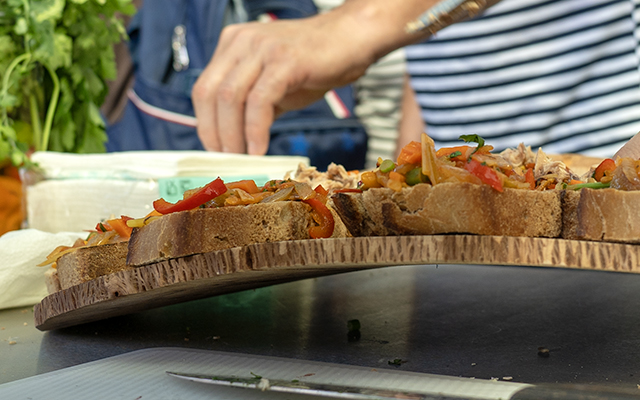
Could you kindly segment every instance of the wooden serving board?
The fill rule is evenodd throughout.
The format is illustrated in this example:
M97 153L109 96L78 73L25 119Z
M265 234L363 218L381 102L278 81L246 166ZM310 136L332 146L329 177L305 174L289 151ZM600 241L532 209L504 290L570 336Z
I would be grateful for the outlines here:
M351 271L389 266L417 264L474 264L553 267L640 273L640 245L541 238L461 235L434 235L429 236L369 237L305 240L258 244L201 254L157 263L101 277L50 295L35 306L35 326L41 330L57 329L182 302L285 282Z

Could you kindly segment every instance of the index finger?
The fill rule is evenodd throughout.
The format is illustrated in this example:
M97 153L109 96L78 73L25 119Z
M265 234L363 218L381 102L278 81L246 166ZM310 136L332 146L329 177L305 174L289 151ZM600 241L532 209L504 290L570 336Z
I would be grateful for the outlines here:
M196 81L192 89L191 95L197 122L197 133L205 149L209 151L222 151L222 145L220 139L220 134L218 129L217 112L217 94L222 81L237 64L239 59L238 55L233 51L234 47L229 45L236 36L237 29L233 26L229 26L222 31L217 49L212 58Z

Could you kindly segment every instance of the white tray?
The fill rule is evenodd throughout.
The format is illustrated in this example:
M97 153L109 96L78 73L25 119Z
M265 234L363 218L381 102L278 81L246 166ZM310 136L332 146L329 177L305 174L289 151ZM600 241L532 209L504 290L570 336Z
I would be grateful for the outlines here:
M244 377L250 377L254 374L273 379L294 380L344 385L393 389L431 394L442 394L454 397L507 399L516 392L530 385L517 383L453 377L407 372L390 369L378 369L291 359L177 348L153 348L128 353L0 385L0 399L58 400L89 399L163 400L168 399L194 400L199 399L259 399L306 398L319 399L320 397L300 395L290 395L274 392L225 387L187 381L168 376L165 371L185 372Z

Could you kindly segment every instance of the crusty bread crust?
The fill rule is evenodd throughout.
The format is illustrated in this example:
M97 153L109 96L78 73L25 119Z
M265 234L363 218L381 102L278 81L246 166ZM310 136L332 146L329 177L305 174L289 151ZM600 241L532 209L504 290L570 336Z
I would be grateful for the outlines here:
M312 219L310 206L301 202L285 201L247 206L228 207L216 209L200 209L170 214L141 229L136 229L130 240L132 244L126 242L81 248L60 258L57 263L57 268L47 272L45 276L49 294L96 278L100 276L158 261L255 243L302 239L309 239L309 227L317 225ZM334 216L335 226L332 237L345 237L350 235L329 201L327 205Z
M628 243L640 243L640 192L611 189L591 189L585 188L580 190L579 200L576 207L575 228L575 239L590 240L597 240Z
M57 261L57 274L61 289L66 289L72 286L95 279L100 276L110 274L130 268L125 264L128 245L126 241L116 243L80 248L72 253L66 254Z
M377 188L366 190L362 194L346 193L339 193L333 196L335 207L353 236L423 235L451 233L464 233L488 235L540 237L557 237L561 234L562 224L561 191L537 191L506 189L501 194L487 185L479 185L468 183L444 183L435 186L420 184L398 192L385 188Z
M62 290L58 276L57 268L51 267L45 271L45 282L47 289L47 293L51 294L56 292Z
M577 210L581 191L571 190L564 190L562 193L562 230L561 237L565 239L574 240L579 239L578 235L576 231L578 220Z
M309 228L315 225L310 213L311 207L303 202L293 201L279 202L230 207L198 209L168 214L139 229L134 229L129 242L129 251L127 257L127 265L138 266L169 259L256 243L271 242L286 240L309 239Z

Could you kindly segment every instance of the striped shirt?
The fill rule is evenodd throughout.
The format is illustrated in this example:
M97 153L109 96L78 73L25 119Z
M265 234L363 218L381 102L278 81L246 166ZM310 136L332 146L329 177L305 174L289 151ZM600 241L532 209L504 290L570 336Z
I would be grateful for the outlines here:
M498 150L524 143L534 148L541 147L548 153L578 153L602 157L610 156L640 129L640 82L638 41L639 37L640 0L503 0L479 18L447 27L429 41L406 48L407 66L427 130L438 146L457 145L461 134L478 134Z
M388 54L369 67L364 75L354 83L355 92L357 101L354 112L367 131L368 141L365 168L370 169L375 168L378 158L393 159L397 144L399 123L401 116L401 109L403 90L406 68L404 49L399 49ZM342 4L345 0L313 0L320 12L326 12Z

